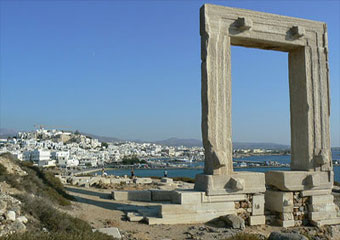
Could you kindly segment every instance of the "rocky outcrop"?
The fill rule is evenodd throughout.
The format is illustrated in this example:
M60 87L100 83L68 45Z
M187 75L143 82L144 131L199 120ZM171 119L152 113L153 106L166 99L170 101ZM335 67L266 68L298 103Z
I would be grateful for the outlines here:
M0 236L4 236L16 232L22 232L26 231L26 225L28 221L27 217L22 215L21 206L21 202L15 198L9 195L4 193L0 193Z
M308 238L300 234L296 233L286 233L276 232L272 232L269 237L268 240L308 240Z
M245 227L245 223L244 219L236 215L232 214L228 215L225 216L221 217L220 216L220 220L224 221L227 226L232 228L235 229L244 229Z

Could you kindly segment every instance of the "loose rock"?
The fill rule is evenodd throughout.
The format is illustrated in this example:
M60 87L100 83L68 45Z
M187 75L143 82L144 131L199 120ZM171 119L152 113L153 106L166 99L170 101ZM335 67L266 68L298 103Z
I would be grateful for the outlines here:
M300 234L296 233L286 233L276 232L272 232L269 237L268 240L308 240L308 238Z
M21 216L17 218L17 221L21 222L25 224L29 221L28 220L25 216Z
M245 227L245 220L240 217L236 215L233 214L227 215L219 218L226 223L226 225L235 229L244 229Z
M16 219L16 213L13 211L8 211L5 216L7 220L12 221L14 222Z

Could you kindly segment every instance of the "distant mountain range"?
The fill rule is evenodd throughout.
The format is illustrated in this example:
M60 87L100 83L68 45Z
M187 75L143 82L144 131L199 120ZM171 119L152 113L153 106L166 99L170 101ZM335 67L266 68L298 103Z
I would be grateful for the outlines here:
M238 142L234 142L233 144L233 148L236 149L276 149L280 150L289 149L290 147L289 145L285 145L272 143L250 143ZM181 145L189 147L197 146L201 147L202 145L202 141L197 139L184 139L174 138L171 138L160 141L155 141L153 142L161 145L176 146L181 146Z
M96 139L97 139L101 142L114 142L125 141L114 137L98 136L93 134L85 133L80 133L82 134L89 137Z
M13 129L1 128L0 129L0 138L4 138L16 136L18 131Z
M291 147L288 145L279 144L273 143L260 143L240 142L233 142L233 149L277 149L279 150L288 149ZM182 145L187 147L191 147L195 146L202 147L202 141L198 139L185 139L172 137L164 140L154 141L149 142L162 145L173 146L180 146ZM145 142L149 141L137 140L126 140L113 137L101 136L96 135L87 133L81 133L87 136L98 139L99 141L106 142L121 142L126 141ZM5 138L15 136L17 133L17 131L13 129L0 128L0 138Z
M161 144L159 145L176 146L182 146L192 147L197 146L201 147L202 145L202 141L197 139L183 139L172 137L174 138L170 138L163 140L155 141L152 143Z
M164 140L152 141L145 141L137 139L132 140L128 140L128 141L140 142L148 142L162 145L173 146L177 146L196 147L194 146L202 147L203 145L201 140L197 139L185 139L172 137ZM254 143L236 142L234 143L233 144L233 148L236 149L274 149L281 150L290 149L289 145L278 144L274 143ZM107 137L97 136L96 135L83 133L84 135L89 136L93 138L97 138L100 141L108 142L127 141L127 140L124 140L116 138L111 137Z

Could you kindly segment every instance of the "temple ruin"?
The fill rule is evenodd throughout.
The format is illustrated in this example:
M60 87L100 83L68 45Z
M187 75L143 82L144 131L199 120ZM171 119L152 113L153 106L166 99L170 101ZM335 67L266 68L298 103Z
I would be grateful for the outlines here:
M339 210L333 202L332 190L334 177L331 155L329 125L330 108L327 28L326 23L241 9L205 4L200 9L200 22L202 73L202 134L205 153L205 162L204 173L197 175L194 190L156 191L133 192L125 193L114 191L113 197L133 200L164 201L168 202L160 205L156 215L144 215L149 224L172 224L205 222L223 215L234 214L242 216L249 225L274 224L286 227L310 224L319 226L340 223ZM289 76L291 143L291 171L276 171L264 173L250 172L234 172L232 161L231 82L231 58L230 45L288 52L289 58Z

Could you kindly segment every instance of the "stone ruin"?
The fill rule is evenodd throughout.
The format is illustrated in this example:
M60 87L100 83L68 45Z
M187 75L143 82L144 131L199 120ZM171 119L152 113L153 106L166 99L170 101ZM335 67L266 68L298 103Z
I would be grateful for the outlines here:
M286 227L311 224L318 226L340 223L339 210L333 201L332 189L334 178L330 146L329 122L330 110L327 28L326 23L247 10L204 4L200 11L200 22L202 73L202 134L205 151L205 162L204 173L197 175L194 190L158 191L160 190L122 192L114 191L113 198L119 200L127 200L156 202L149 205L148 210L139 211L137 215L146 219L149 224L164 224L197 223L205 222L224 215L235 214L244 218L248 225L274 224ZM291 171L273 171L265 173L247 172L234 172L232 160L231 92L231 45L288 52L289 58L289 75L291 142Z

